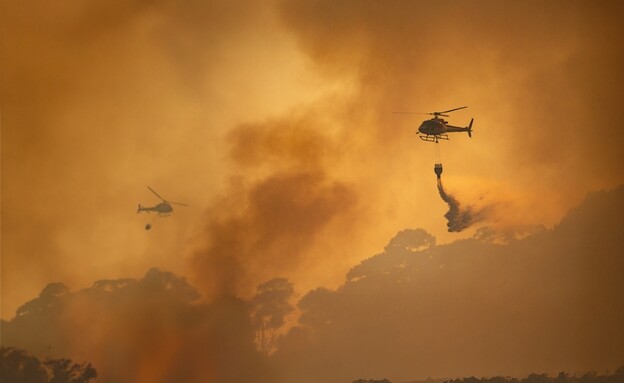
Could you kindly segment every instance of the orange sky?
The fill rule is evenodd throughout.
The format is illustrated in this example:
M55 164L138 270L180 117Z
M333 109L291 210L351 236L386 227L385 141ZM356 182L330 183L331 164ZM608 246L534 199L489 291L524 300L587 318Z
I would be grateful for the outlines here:
M553 225L589 191L622 184L622 132L619 114L623 86L622 5L616 2L497 2L313 1L291 2L217 1L177 3L163 0L148 4L140 1L111 1L19 4L3 0L1 13L2 287L1 318L10 320L18 306L37 295L46 282L62 281L76 289L99 279L142 276L152 265L186 275L207 296L225 290L246 296L256 284L275 276L289 277L300 294L316 286L336 287L352 265L382 250L390 237L405 227L423 227L443 243L470 236L480 224L503 228L529 224ZM437 194L433 169L435 148L414 136L421 117L392 115L392 110L432 111L468 105L449 119L460 126L475 118L473 139L459 133L441 145L445 185L462 203L493 207L487 220L459 234L446 233L445 206ZM134 213L137 205L157 202L145 186L150 185L166 198L191 204L163 220ZM146 222L154 224L150 232L142 229Z

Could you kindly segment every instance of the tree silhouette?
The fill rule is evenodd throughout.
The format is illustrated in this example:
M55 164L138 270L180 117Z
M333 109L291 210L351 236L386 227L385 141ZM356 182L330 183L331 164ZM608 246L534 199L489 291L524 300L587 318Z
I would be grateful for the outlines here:
M48 383L48 378L47 373L43 366L38 359L32 356L28 355L25 351L12 348L0 348L0 377L3 382L22 383Z
M612 375L599 375L595 372L589 372L579 376L572 376L564 372L560 372L556 377L551 377L546 374L539 374L533 373L522 379L507 377L478 378L474 377L447 380L443 383L620 383L624 382L624 365L615 371ZM360 383L360 380L353 383Z
M53 310L60 300L59 298L63 296L69 292L69 288L65 284L58 282L53 283L49 283L41 292L38 297L30 301L19 307L16 313L18 317L21 316L45 312Z
M293 306L288 302L294 292L293 284L285 278L274 278L258 286L256 294L252 300L252 322L256 329L256 339L260 350L267 355L273 351L278 330L284 323L284 317L294 310Z
M0 350L0 381L10 383L87 383L96 378L97 373L90 363L79 364L75 363L68 359L47 359L41 363L36 357L29 355L26 351L10 347L6 348L2 347Z

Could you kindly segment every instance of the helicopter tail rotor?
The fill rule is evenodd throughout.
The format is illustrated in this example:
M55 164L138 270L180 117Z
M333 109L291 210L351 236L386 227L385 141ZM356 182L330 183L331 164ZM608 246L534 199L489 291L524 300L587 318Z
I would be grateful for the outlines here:
M472 128L473 120L475 119L471 118L471 120L469 124L467 132L470 138L472 137Z

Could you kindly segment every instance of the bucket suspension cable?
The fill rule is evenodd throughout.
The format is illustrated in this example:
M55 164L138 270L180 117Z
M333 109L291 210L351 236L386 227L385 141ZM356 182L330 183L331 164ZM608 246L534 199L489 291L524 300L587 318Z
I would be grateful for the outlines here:
M440 150L439 143L436 142L434 145L435 147L435 163L441 163L441 155Z
M442 165L439 145L436 141L435 146L435 151L436 161L434 165L434 171L437 177L438 181L439 182L440 182L440 178L443 170Z

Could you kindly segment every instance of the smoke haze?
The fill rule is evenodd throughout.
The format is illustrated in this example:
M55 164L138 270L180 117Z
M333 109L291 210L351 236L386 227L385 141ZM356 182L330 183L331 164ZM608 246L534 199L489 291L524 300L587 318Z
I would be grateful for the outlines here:
M619 2L585 2L501 4L484 0L480 3L375 1L225 2L187 2L179 4L164 0L148 4L140 2L71 2L60 8L40 2L25 6L2 2L2 162L3 290L12 292L2 300L2 317L6 317L51 278L86 287L94 279L115 278L120 272L137 277L154 265L185 274L191 271L200 248L208 255L212 239L194 240L206 230L206 215L228 215L214 212L236 189L247 195L266 178L307 173L318 180L320 190L338 185L349 190L351 208L332 210L329 226L348 218L357 223L350 231L363 255L381 246L399 227L428 226L441 242L454 240L441 219L443 208L426 184L432 153L412 135L419 120L390 114L394 110L433 111L462 104L470 107L453 115L451 123L475 119L475 138L455 137L442 148L448 177L467 205L482 197L502 208L493 219L499 225L540 224L551 226L588 191L622 183L620 147L623 141L617 115L601 111L616 110L622 95L622 47ZM322 223L304 253L288 272L308 289L318 283L335 287L356 258L346 259L344 236L319 234L333 231ZM131 215L137 203L153 203L147 184L167 198L191 203L192 209L180 209L169 219L160 221L147 236L134 230L145 225L145 218ZM5 270L26 270L27 279ZM170 256L184 246L186 256ZM283 160L299 169L283 169Z
M88 286L94 279L117 278L120 273L139 278L146 269L154 265L184 273L190 268L186 256L175 256L202 223L205 209L217 199L231 176L229 163L225 163L227 132L242 121L277 112L315 97L325 89L313 74L308 75L301 57L291 56L292 45L277 22L275 12L254 2L152 2L71 2L57 8L39 1L26 7L3 0L2 5L2 165L2 317L10 317L19 304L52 278L77 286ZM135 214L137 203L152 205L157 201L145 186L150 185L167 199L189 202L191 208L179 208L168 220L158 220L151 232L139 231L150 218ZM265 68L258 77L257 67Z
M243 366L261 382L285 378L354 379L371 373L401 379L432 375L499 373L468 346L495 333L492 341L480 343L482 354L500 362L501 374L556 368L595 369L610 366L619 358L621 287L609 270L619 270L621 217L607 212L594 194L589 214L561 220L589 191L612 189L624 183L620 108L624 88L623 3L616 1L501 2L325 0L280 1L68 1L59 6L40 1L24 4L0 0L1 214L1 298L2 338L41 355L51 345L56 356L93 362L102 377L134 381L239 381L251 378L232 366ZM393 115L392 111L428 112L469 105L448 119L460 127L475 119L473 139L458 134L440 144L448 183L460 200L452 231L443 218L447 208L429 182L435 149L413 135L422 118ZM258 286L281 277L301 317L284 320L293 330L277 342L269 362L258 350L249 306ZM136 205L157 203L147 184L167 199L189 203L165 219L136 215ZM426 263L386 262L401 249ZM367 259L404 228L424 228L395 237L382 255ZM395 276L403 270L413 280L424 273L425 279L413 285ZM340 308L344 298L356 307L361 319ZM383 264L372 279L359 265ZM50 316L45 302L60 302L59 312ZM195 370L198 359L225 366L218 372L211 363ZM451 264L460 265L448 276L435 273ZM604 198L616 212L620 203L610 194ZM525 339L535 340L544 353L535 353ZM386 358L394 348L405 353L394 361ZM41 292L32 309L17 311ZM62 281L67 287L56 285L40 292L51 281ZM478 310L501 312L482 319ZM50 332L37 331L52 322ZM419 301L420 308L401 303Z
M624 266L620 251L622 247L620 216L624 213L624 186L614 190L591 193L582 205L570 211L554 229L539 229L519 240L493 230L482 230L475 238L436 246L436 238L422 229L405 229L394 235L382 252L359 263L346 274L346 282L334 290L323 287L311 290L298 299L299 318L288 332L284 331L285 316L292 312L293 284L284 278L274 278L259 285L253 298L246 301L225 296L206 304L198 301L199 294L184 278L152 268L142 279L99 280L89 288L73 292L61 283L51 283L35 298L20 307L15 318L1 326L3 344L27 349L41 357L65 357L93 363L103 381L164 382L349 382L359 377L387 377L396 382L432 377L526 375L530 372L580 372L618 368L624 357L624 335L621 324L624 318L621 271ZM600 221L615 224L599 227Z

